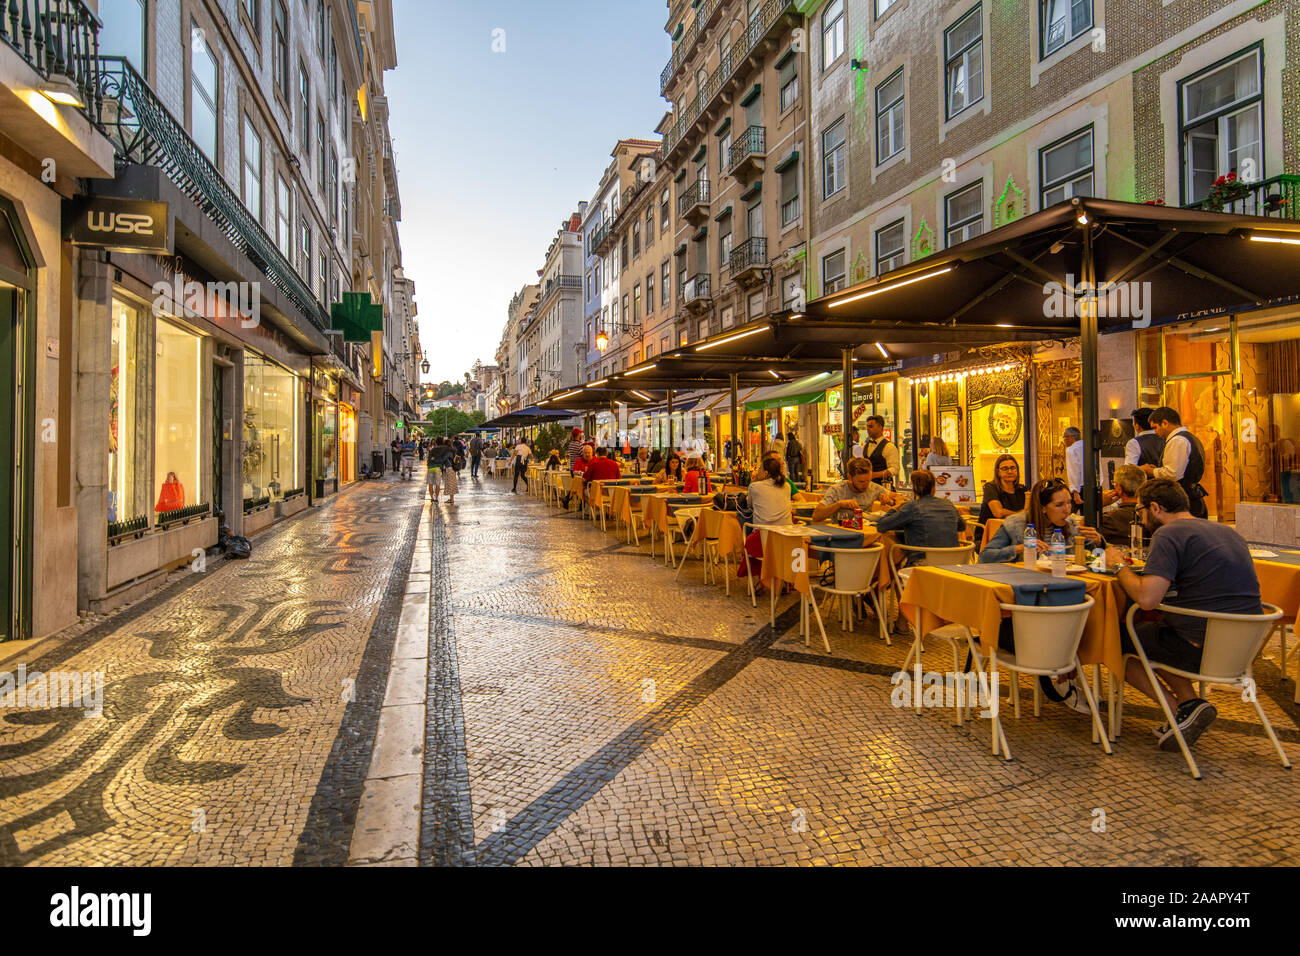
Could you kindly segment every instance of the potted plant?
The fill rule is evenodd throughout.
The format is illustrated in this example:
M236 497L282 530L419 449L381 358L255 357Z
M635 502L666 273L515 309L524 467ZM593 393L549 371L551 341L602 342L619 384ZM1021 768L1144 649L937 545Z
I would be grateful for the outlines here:
M1239 179L1235 171L1217 177L1208 194L1206 202L1207 207L1222 212L1225 207L1245 197L1252 191L1251 185Z

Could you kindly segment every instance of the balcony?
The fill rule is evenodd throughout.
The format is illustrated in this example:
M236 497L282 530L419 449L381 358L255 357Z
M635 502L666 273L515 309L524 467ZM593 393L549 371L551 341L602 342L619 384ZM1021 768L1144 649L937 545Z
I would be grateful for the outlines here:
M538 308L546 304L555 296L566 290L572 290L581 291L583 283L582 277L573 275L558 275L548 282L539 299Z
M111 145L97 129L100 115L98 41L100 22L83 0L0 0L0 76L0 131L32 156L54 161L61 177L113 178L114 164Z
M730 257L730 270L732 278L742 286L750 286L762 282L768 266L766 237L756 236L748 239L733 250Z
M729 153L728 173L739 181L744 182L756 175L760 175L765 168L766 150L766 129L761 126L749 126L732 146Z
M606 222L598 227L593 237L592 250L594 254L602 256L611 251L617 244L617 234L613 227L612 222Z
M679 196L679 216L693 224L697 224L705 220L709 213L710 199L709 180L699 179L683 191Z
M1230 213L1242 215L1295 220L1300 218L1300 175L1285 174L1248 185L1250 191L1240 198L1223 205L1212 204L1208 199L1188 204L1183 208Z
M715 20L715 14L721 10L723 0L709 0L698 9L690 30L686 32L678 43L671 58L661 73L661 82L660 91L662 95L694 51L703 31Z
M693 314L705 312L711 307L712 301L710 290L710 277L707 273L691 277L684 283L680 295L680 301L687 311Z
M221 174L128 62L121 58L99 58L99 78L105 127L124 161L158 167L266 277L317 330L324 331L330 324L327 312Z

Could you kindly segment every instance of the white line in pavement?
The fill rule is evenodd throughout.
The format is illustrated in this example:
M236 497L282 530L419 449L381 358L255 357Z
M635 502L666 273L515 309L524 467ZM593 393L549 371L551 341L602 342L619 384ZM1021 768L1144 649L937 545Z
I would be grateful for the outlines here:
M348 865L365 866L417 866L428 666L429 595L431 584L431 504L425 501L398 626L388 680L375 739L375 745L355 823Z

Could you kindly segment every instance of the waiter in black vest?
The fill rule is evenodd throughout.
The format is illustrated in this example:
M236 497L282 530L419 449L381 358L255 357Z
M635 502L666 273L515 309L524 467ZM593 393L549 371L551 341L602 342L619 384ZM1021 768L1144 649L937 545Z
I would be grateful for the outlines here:
M1137 408L1132 413L1136 435L1125 444L1125 464L1138 466L1147 465L1159 466L1163 459L1164 440L1151 427L1150 420L1153 410L1149 408Z
M1150 424L1156 433L1164 442L1161 465L1144 464L1139 466L1151 477L1172 479L1182 487L1190 503L1189 511L1194 517L1208 518L1208 510L1204 500L1207 494L1199 483L1205 472L1205 458L1203 446L1199 439L1181 424L1181 417L1175 409L1163 406L1153 410L1150 415Z
M866 431L868 440L863 449L863 456L872 466L872 481L892 490L900 471L900 456L897 447L885 437L885 421L882 416L872 415L866 419Z

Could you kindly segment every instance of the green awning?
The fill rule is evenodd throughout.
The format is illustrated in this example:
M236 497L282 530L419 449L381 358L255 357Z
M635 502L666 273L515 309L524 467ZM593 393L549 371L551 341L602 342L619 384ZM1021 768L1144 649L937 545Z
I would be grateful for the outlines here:
M789 155L774 166L774 171L780 173L794 165L799 160L799 150L793 150Z
M779 70L783 68L795 55L795 51L793 46L790 46L774 63L774 67Z
M698 163L704 158L707 152L707 144L702 143L692 157L692 161Z
M673 42L680 40L684 31L684 22L679 22L671 38Z
M834 386L839 380L839 372L822 372L795 381L761 389L744 403L746 411L756 411L772 408L808 405L824 401L827 389Z
M722 136L730 129L732 122L731 117L727 116L714 131L714 135L718 137Z
M740 106L747 106L761 94L761 84L755 84L745 96L740 101Z

